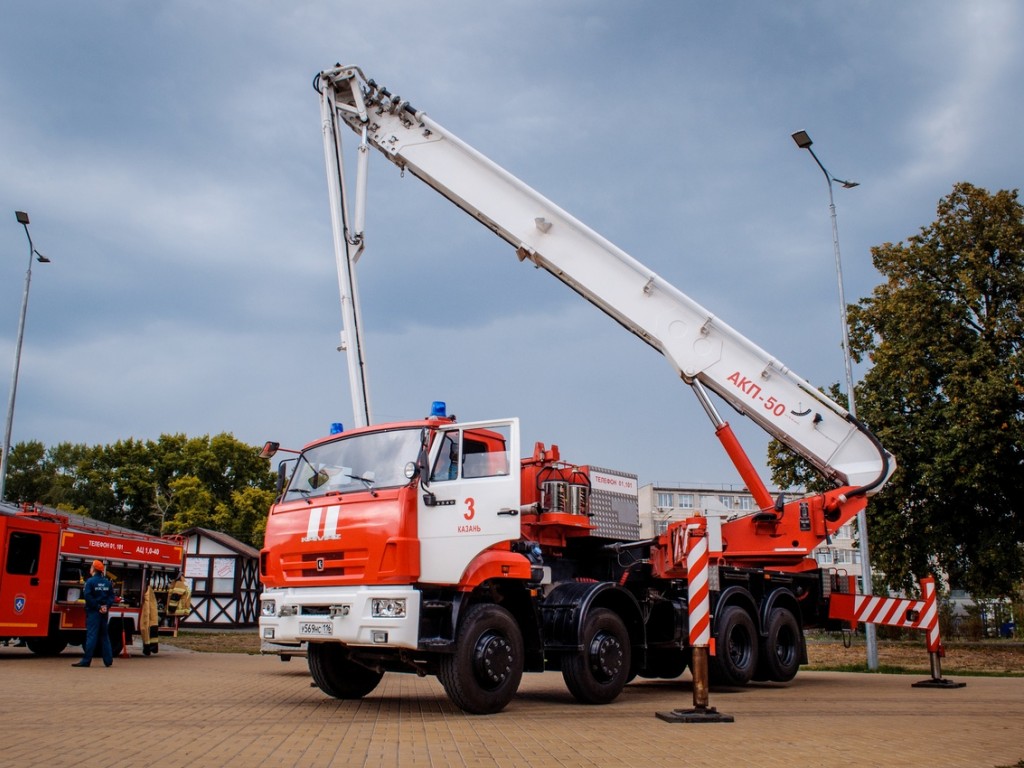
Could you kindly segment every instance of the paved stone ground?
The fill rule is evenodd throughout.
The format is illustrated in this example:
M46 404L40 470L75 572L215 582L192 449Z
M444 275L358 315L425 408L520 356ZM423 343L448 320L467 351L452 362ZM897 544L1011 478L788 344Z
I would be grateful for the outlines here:
M662 721L655 714L693 706L690 681L637 681L613 704L601 707L576 705L556 673L525 675L519 694L502 714L481 717L467 715L450 704L436 679L387 674L377 690L361 701L334 701L312 686L303 659L284 663L275 657L194 653L165 647L157 657L117 658L112 668L71 669L80 654L71 649L58 658L37 658L21 648L0 648L0 766L175 768L179 766L315 768L322 766L499 767L550 766L629 766L637 768L724 766L807 768L815 766L887 766L937 768L1015 766L1024 758L1024 678L949 678L968 683L965 688L945 690L911 688L916 676L802 672L790 685L753 685L742 690L711 690L710 705L735 718L733 723L676 724Z

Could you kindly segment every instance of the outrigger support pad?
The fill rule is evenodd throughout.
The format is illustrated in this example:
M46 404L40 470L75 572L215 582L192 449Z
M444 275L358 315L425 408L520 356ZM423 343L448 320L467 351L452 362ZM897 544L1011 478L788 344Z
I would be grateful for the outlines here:
M930 679L917 682L912 684L912 687L919 688L929 688L952 689L965 687L967 683L953 681L942 677L941 668L940 653L936 652L930 651L930 671L932 676Z
M693 676L693 709L676 709L669 712L656 712L656 716L661 720L672 723L695 723L734 722L734 716L719 713L716 708L708 706L708 646L700 645L692 648L691 669Z
M966 687L966 683L962 682L958 682L943 678L932 678L911 684L913 688L934 688L949 689Z
M667 712L657 712L655 716L664 721L672 723L695 723L734 722L734 717L730 715L719 713L715 707L685 709L678 709Z

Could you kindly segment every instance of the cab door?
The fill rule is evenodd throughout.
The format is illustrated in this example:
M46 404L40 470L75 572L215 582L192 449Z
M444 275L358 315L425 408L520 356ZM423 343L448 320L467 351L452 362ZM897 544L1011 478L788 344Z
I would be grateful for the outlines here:
M432 445L426 483L422 482L418 502L418 527L420 543L420 582L453 584L458 582L466 567L481 552L496 543L520 539L520 508L519 419L455 424L438 430Z
M38 637L47 635L53 603L58 542L58 530L52 525L31 520L11 517L0 520L0 601L0 635L15 637Z

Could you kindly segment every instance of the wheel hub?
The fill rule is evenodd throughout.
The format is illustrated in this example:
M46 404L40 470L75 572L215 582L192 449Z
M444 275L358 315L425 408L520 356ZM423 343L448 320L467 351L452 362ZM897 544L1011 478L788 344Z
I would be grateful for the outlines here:
M622 668L624 660L623 646L616 636L605 633L600 633L594 637L590 647L590 667L596 679L609 680L615 677Z
M511 643L503 636L492 634L486 634L478 641L474 655L474 666L478 679L485 685L496 687L502 683L509 675L511 671L513 658L513 649Z

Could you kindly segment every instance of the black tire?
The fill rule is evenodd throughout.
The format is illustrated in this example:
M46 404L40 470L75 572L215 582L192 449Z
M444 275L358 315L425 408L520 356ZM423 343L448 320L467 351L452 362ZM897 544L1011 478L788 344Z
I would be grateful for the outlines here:
M744 686L751 680L757 668L758 658L758 637L753 619L744 609L738 606L729 606L723 610L717 618L715 634L716 646L716 655L709 659L709 676L711 681L717 684L732 686Z
M658 649L653 651L648 651L647 666L642 675L644 678L673 679L680 677L686 670L690 661L690 650L672 649L673 650Z
M583 631L583 649L579 652L565 656L562 665L563 678L569 690L578 701L587 704L606 704L617 698L629 679L631 662L631 643L625 624L618 615L608 609L593 609L585 619Z
M370 669L351 660L345 647L336 643L309 643L307 655L308 666L314 682L324 693L339 699L361 699L375 689L383 677L383 672Z
M768 617L766 636L763 641L758 668L758 678L777 682L788 682L795 677L800 667L802 646L800 625L793 613L787 608L779 607L773 609Z
M490 604L479 604L471 607L461 622L457 637L455 653L442 657L439 667L438 676L449 698L461 709L472 714L493 714L504 709L518 690L524 667L524 645L521 632L513 616L506 609Z
M33 654L46 657L56 656L63 652L68 644L66 640L59 636L47 636L47 637L25 638L26 645Z

